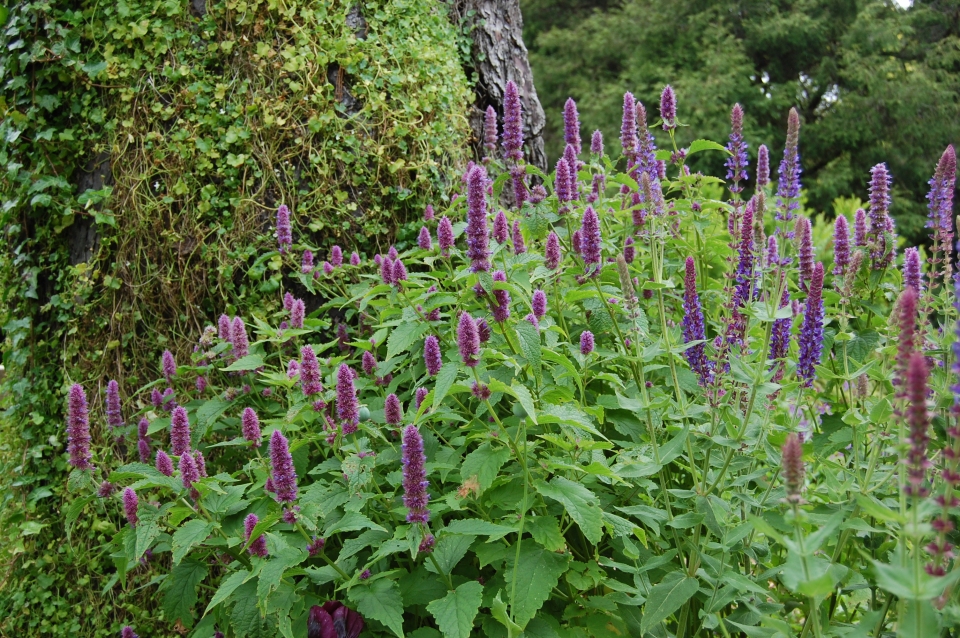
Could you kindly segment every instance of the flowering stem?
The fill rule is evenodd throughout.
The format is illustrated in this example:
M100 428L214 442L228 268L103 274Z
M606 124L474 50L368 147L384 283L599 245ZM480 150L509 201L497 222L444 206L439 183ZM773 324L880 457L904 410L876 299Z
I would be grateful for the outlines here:
M347 574L321 550L319 556L330 566L337 572L340 574L343 579L349 581L351 577ZM304 529L301 523L297 522L295 526L308 543L309 546L313 541Z

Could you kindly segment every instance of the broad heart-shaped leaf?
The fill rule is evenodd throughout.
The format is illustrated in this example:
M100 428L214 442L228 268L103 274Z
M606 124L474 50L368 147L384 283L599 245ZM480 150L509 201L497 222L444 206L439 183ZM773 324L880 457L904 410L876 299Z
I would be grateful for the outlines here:
M206 577L208 569L206 565L192 559L185 561L174 567L164 582L165 595L162 606L166 619L172 623L178 619L187 627L192 626L193 622L192 610L197 600L196 586Z
M398 637L403 638L403 604L400 592L396 582L385 578L380 578L367 585L356 585L349 590L349 598L357 604L357 610L365 617L374 619L391 629Z
M580 484L561 477L555 477L549 484L539 480L534 487L544 496L560 502L570 516L578 525L586 538L593 544L598 544L602 538L603 520L599 500L589 489Z
M460 370L460 364L457 362L446 362L438 373L434 389L433 405L439 407L448 392L455 382Z
M517 323L515 330L519 343L520 350L526 359L538 381L541 379L542 372L541 369L542 361L540 335L537 329L530 323L526 321L521 321Z
M204 612L204 616L212 609L227 599L245 580L249 576L249 572L245 571L237 571L222 581L213 598L208 604Z
M405 322L393 328L387 341L387 358L388 360L399 354L406 352L428 329L428 325L417 322Z
M514 564L515 550L509 551L505 576L507 585L505 592L508 599L515 593L512 610L513 622L523 628L535 615L549 597L552 590L557 584L561 575L567 570L570 556L548 551L529 541L522 543L518 564Z
M459 562L467 552L475 537L471 535L462 535L452 534L450 535L444 535L437 543L433 553L433 557L440 569L445 574L450 574ZM423 564L427 570L431 572L436 572L436 567L431 560Z
M174 533L172 541L172 559L174 565L178 564L194 545L202 543L213 529L215 524L201 519L192 519L186 523Z
M444 638L469 638L473 626L473 622L479 610L482 599L483 586L478 581L468 581L447 594L444 598L436 600L427 605L427 609L435 618Z
M307 558L307 553L299 548L287 547L274 557L270 557L261 570L259 576L257 590L259 604L262 606L272 591L278 587L286 570L299 564Z
M138 522L136 528L136 552L134 560L139 560L150 547L157 536L160 532L159 524L160 510L149 503L141 503L138 509Z
M490 442L486 442L466 456L461 466L461 479L465 481L471 477L476 476L482 492L488 489L492 484L500 469L510 457L510 451L505 447L494 448Z
M682 572L671 572L659 584L652 588L648 597L641 622L641 633L646 632L678 610L684 603L696 593L699 588L699 581L695 578L684 576Z
M262 356L258 354L250 354L239 359L229 366L222 368L222 371L235 372L251 371L264 366L264 362Z

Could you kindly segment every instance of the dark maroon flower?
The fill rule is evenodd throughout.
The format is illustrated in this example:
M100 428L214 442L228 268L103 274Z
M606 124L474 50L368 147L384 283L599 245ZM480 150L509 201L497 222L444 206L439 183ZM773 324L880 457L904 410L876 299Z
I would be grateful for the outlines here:
M308 620L307 638L357 638L360 634L364 627L363 617L357 612L346 607L338 601L329 601L322 606L313 606L310 610Z

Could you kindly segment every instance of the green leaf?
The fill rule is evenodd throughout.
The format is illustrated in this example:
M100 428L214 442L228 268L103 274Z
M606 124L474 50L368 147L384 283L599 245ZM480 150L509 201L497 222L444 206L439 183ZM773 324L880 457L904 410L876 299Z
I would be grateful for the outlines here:
M499 539L510 533L517 531L513 528L477 519L462 519L462 520L451 521L442 531L447 534L455 534L479 536L477 535L489 536L491 541Z
M714 141L702 139L692 141L687 150L687 156L706 150L717 150L729 154L729 151L722 145Z
M406 352L422 335L428 329L427 325L417 322L404 322L394 328L391 332L387 342L387 358L388 360L399 354Z
M373 529L385 532L388 531L359 512L349 511L341 519L331 524L324 532L324 536L330 536L338 532L342 532L355 531L363 529Z
M561 532L557 519L552 516L540 516L526 521L525 528L532 536L534 540L545 548L550 551L557 551L565 546L565 540Z
M94 495L74 500L66 510L65 515L65 525L68 543L70 542L72 529L74 523L82 512L85 506L96 498Z
M541 367L542 363L540 335L536 328L527 321L520 321L516 326L515 331L519 340L520 350L526 359L538 381L541 379L542 372Z
M641 621L641 632L645 633L659 623L667 618L677 610L699 590L699 582L696 578L686 577L680 572L672 572L666 576L662 582L651 589L644 610L644 614Z
M457 378L460 370L460 364L456 362L446 362L438 373L433 392L433 406L440 406L447 393L453 385Z
M396 582L381 577L367 585L358 585L351 588L349 592L349 598L357 604L357 609L363 616L375 619L393 631L398 637L403 638L403 604L400 592Z
M441 572L445 574L450 574L469 549L476 536L468 535L449 534L442 537L436 544L433 554L436 566L432 560L423 564L428 571L435 572L438 565Z
M535 425L538 423L533 399L527 387L515 381L511 386L511 389L530 420Z
M222 581L214 596L205 609L204 616L212 609L227 599L245 580L249 576L249 572L245 571L237 571Z
M544 549L532 543L527 542L522 544L518 563L514 563L514 551L509 552L507 570L505 574L508 597L514 590L516 596L511 610L514 622L522 629L535 615L549 597L553 588L557 586L560 577L567 569L571 556L558 554Z
M88 62L82 66L82 70L88 75L90 79L94 79L104 71L106 70L108 65L106 61L101 61L97 62Z
M166 619L170 622L174 622L179 619L186 627L192 626L193 622L192 610L197 600L196 586L206 577L208 569L205 564L191 559L185 561L174 567L164 582L165 594L162 606Z
M468 581L447 594L444 598L434 601L427 605L427 609L435 618L438 626L445 638L469 638L473 627L474 620L479 610L482 600L483 587L478 581Z
M561 477L555 477L549 484L539 480L534 487L544 496L560 502L573 520L577 523L587 540L594 544L598 544L602 540L603 522L599 499L589 489L580 484Z
M298 565L307 558L307 552L297 548L287 547L275 556L270 558L262 568L259 575L257 590L259 605L263 606L268 596L279 586L285 571L291 567Z
M230 372L237 371L250 371L264 366L264 362L262 356L258 354L251 354L239 359L229 366L222 368L222 371L226 371Z
M140 503L138 511L138 522L136 528L136 551L134 560L139 560L143 555L147 549L149 549L160 532L159 523L160 511L155 507L147 503Z
M172 541L172 559L174 565L178 564L193 546L203 542L214 528L214 523L206 521L202 519L192 519L186 523L174 533Z
M464 482L473 476L477 477L482 492L490 488L500 469L510 457L510 451L504 447L494 448L490 442L486 442L466 456L461 467L461 478Z

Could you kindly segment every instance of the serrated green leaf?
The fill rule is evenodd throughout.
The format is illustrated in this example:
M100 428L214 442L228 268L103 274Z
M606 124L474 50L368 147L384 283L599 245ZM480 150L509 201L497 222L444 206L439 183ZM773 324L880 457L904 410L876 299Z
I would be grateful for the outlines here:
M452 534L482 536L489 536L491 540L497 540L512 532L517 531L513 528L477 519L462 519L462 520L451 521L443 530L444 534Z
M197 599L196 589L206 576L208 569L206 564L193 560L186 560L173 568L164 583L165 593L162 606L166 618L170 622L175 622L179 619L182 624L188 628L193 625L193 618L192 611Z
M213 598L208 604L204 612L204 616L212 609L227 599L246 579L250 573L246 571L237 571L232 574L223 580L217 590Z
M549 484L539 480L535 485L536 490L544 496L560 502L573 520L577 523L587 540L594 544L598 544L602 540L603 525L602 512L598 498L585 486L562 477L555 477Z
M215 526L213 522L208 522L202 519L192 519L186 523L174 533L172 541L172 559L174 565L178 564L189 551L194 546L204 541Z
M143 555L147 549L149 549L160 532L159 523L160 511L155 507L147 503L140 503L138 511L138 522L136 526L136 551L134 560L139 560Z
M446 362L438 373L433 392L433 406L440 406L443 400L456 380L460 370L460 364L457 362Z
M690 144L687 150L687 155L688 157L693 154L707 150L716 150L724 152L725 154L729 154L729 151L722 145L714 141L703 139L697 139Z
M510 457L510 451L504 447L494 448L491 443L486 442L466 456L461 466L461 478L464 482L473 476L477 477L481 492L490 488L500 469Z
M482 600L483 585L476 581L468 581L447 594L444 598L436 600L427 605L427 609L435 618L439 627L445 638L469 638L473 626L473 622L479 610Z
M257 587L258 604L262 607L268 597L279 585L286 570L299 564L307 558L307 553L299 548L287 547L275 556L271 557L263 566L259 575Z
M557 519L552 516L540 516L535 518L526 520L525 529L531 534L534 540L546 549L550 551L557 551L561 549L565 546L565 540L561 532Z
M644 608L644 614L641 621L641 632L645 633L659 623L666 619L677 610L699 590L699 582L696 578L685 577L679 572L672 572L666 576L662 582L651 589Z
M541 369L542 363L540 335L537 329L533 325L526 321L520 321L516 326L515 331L519 341L520 350L526 359L534 375L539 383L542 373Z
M397 582L381 578L366 585L358 585L351 588L349 592L349 598L357 604L357 610L364 616L377 620L390 629L399 637L403 638L403 603Z
M511 389L532 423L536 425L538 422L533 399L527 387L515 381L511 386Z
M476 536L468 535L449 534L440 538L433 551L433 561L425 562L425 568L431 572L435 572L438 565L441 572L445 574L450 574L459 562L466 554L474 540Z
M507 569L505 574L508 596L515 591L515 599L511 610L514 621L522 630L550 596L552 589L557 586L560 577L567 569L570 559L569 555L563 555L548 551L532 543L526 542L522 544L518 563L514 564L514 551L509 552Z
M324 536L329 536L336 533L341 532L355 531L363 529L373 529L385 532L388 531L359 512L350 511L337 521L330 524L324 532Z
M222 371L233 372L239 372L255 370L264 366L264 362L262 356L258 354L250 354L239 359L230 365L222 369Z
M65 520L65 525L68 543L71 541L71 534L73 525L83 510L86 505L96 498L94 495L74 500L66 510L64 514Z
M387 358L388 360L407 351L423 334L428 329L427 325L417 322L405 322L393 328L387 341Z

